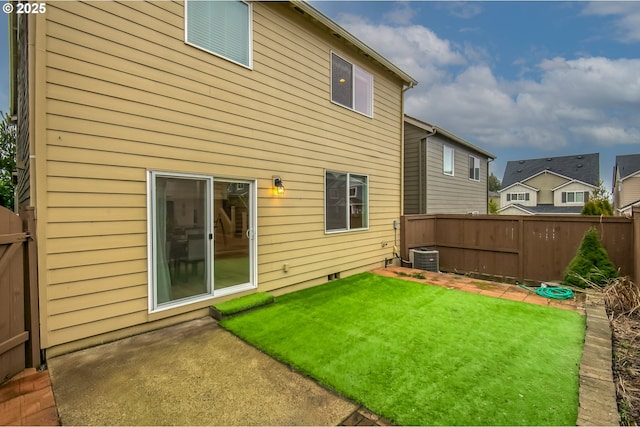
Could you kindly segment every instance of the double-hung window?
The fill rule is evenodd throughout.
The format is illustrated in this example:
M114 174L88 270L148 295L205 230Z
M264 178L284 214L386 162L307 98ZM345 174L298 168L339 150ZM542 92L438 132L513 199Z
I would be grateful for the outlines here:
M331 98L333 102L366 115L373 118L373 75L344 59L332 52L331 57Z
M454 148L443 144L443 174L448 175L454 176Z
M562 199L562 203L583 203L589 200L589 192L584 191L570 191L568 192L562 192L561 195Z
M187 43L247 67L251 67L252 58L251 47L252 40L251 35L251 7L250 3L243 1L188 0L187 1L185 15L185 35Z
M364 175L359 175L341 172L325 171L325 231L329 232L344 231L368 228L368 177Z
M480 159L476 157L470 155L469 158L469 178L470 180L479 181L480 179Z

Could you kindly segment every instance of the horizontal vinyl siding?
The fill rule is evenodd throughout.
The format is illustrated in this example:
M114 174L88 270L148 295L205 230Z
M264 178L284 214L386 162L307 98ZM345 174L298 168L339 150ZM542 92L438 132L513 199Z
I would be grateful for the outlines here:
M578 182L573 182L562 187L558 189L554 192L554 197L553 201L555 206L583 206L585 202L562 202L562 192L587 192L590 196L593 189L593 187L588 186Z
M47 347L156 320L159 315L147 313L147 170L156 170L258 179L258 290L269 291L300 283L317 281L334 272L365 270L391 257L391 244L383 249L381 242L394 242L393 222L400 216L401 83L307 21L285 3L253 3L253 71L184 44L183 4L174 2L89 2L62 2L47 4L47 165L46 272L48 317L43 335ZM369 175L369 230L326 235L324 231L324 169ZM374 120L330 102L330 54L332 50L374 74ZM287 189L284 197L271 197L271 175L281 175ZM281 271L284 262L289 263L289 273ZM185 312L184 307L162 315Z
M538 189L537 196L537 204L554 204L554 195L551 189L559 186L569 181L568 179L557 176L557 175L544 172L530 179L522 181L523 183L531 187Z
M622 193L621 202L620 206L625 206L636 201L640 200L640 177L630 177L623 181L623 186Z
M538 192L531 189L531 187L518 184L512 186L507 190L500 193L500 206L506 206L510 204L519 204L525 206L535 206L539 204L538 199ZM507 200L507 194L522 193L529 194L529 200Z
M428 175L427 196L427 214L447 213L456 214L465 214L471 211L477 211L482 214L487 213L487 158L471 153L460 145L447 139L437 136L428 138L427 149L427 171ZM443 174L443 144L454 148L454 176ZM480 181L469 180L469 154L473 154L480 159Z
M405 146L404 151L404 214L420 214L424 208L420 206L420 185L419 180L425 178L419 173L421 172L420 163L425 161L420 156L420 147L421 141L425 136L425 132L417 127L405 122L404 127L405 134L404 139Z

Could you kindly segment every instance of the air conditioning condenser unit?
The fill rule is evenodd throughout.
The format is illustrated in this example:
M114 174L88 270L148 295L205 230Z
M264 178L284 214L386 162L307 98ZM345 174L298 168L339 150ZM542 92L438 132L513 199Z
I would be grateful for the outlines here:
M412 264L413 268L433 272L439 272L439 251L427 248L422 248L418 249L410 249L410 261Z

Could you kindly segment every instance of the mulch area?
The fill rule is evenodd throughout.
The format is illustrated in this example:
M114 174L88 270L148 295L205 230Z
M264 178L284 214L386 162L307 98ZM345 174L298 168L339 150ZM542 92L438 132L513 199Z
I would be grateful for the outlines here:
M613 372L618 401L618 406L622 425L635 426L640 425L640 314L635 314L631 316L614 316L611 322L613 329Z

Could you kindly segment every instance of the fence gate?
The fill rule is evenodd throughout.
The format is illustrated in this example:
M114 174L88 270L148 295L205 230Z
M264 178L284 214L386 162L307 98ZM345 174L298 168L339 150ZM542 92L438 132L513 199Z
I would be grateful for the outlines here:
M34 232L33 210L22 211L20 217L6 208L0 207L0 383L21 371L26 367L34 367L40 365L39 335L37 305L37 296L34 290L36 285L35 264L35 245L30 232Z

